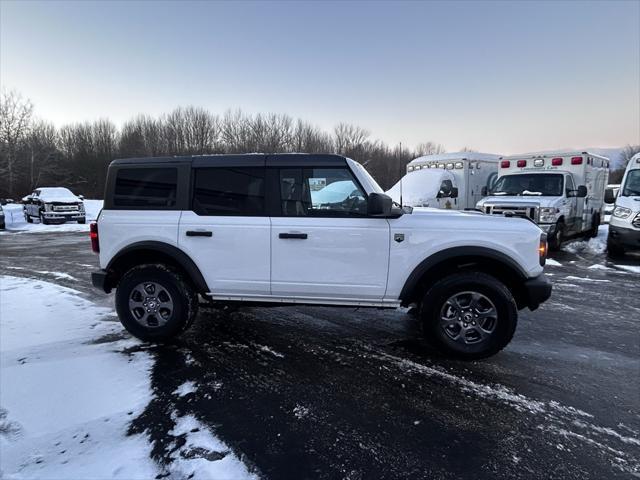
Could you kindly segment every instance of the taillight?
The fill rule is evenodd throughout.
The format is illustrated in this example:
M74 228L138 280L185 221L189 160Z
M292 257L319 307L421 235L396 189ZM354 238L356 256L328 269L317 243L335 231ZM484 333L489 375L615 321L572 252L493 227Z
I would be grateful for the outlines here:
M547 235L543 232L540 237L539 250L538 248L539 258L539 262L541 266L544 266L546 262L548 252Z
M517 167L521 167L519 168L525 167L527 162L525 161L527 160L518 160L517 163Z
M98 253L100 252L99 244L98 225L95 221L90 224L90 233L91 247L93 252Z
M563 164L563 158L559 157L552 159L552 165L554 166L558 166Z
M510 166L510 161L508 160L504 160L502 161L501 162L501 168L509 168Z
M571 160L571 164L574 165L579 165L583 163L583 157L579 156L575 157L572 157Z

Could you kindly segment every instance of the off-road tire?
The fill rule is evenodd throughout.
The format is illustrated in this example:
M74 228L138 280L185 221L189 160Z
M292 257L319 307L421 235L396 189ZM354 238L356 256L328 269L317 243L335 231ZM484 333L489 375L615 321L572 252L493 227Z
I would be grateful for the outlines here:
M118 284L115 297L116 309L120 320L124 327L134 336L144 341L159 342L168 341L187 330L192 324L196 317L198 309L198 296L196 292L183 275L171 267L161 264L145 264L134 267L125 273ZM136 319L129 306L129 300L135 288L145 282L153 282L162 286L169 294L173 303L173 309L171 314L164 325L155 327L144 326Z
M510 342L515 332L517 324L517 308L516 303L511 293L505 285L494 277L481 272L469 271L449 275L436 282L425 294L422 300L420 310L420 317L426 340L436 349L446 355L463 360L474 360L489 357L499 352ZM446 333L441 320L441 314L446 303L451 297L464 292L477 292L491 301L497 312L494 329L487 339L475 344L468 344L452 340Z
M40 213L39 220L40 218L40 223L44 225L49 225L49 221L47 220L46 219L42 213Z
M25 214L25 219L27 223L33 223L33 219L32 218L29 214Z

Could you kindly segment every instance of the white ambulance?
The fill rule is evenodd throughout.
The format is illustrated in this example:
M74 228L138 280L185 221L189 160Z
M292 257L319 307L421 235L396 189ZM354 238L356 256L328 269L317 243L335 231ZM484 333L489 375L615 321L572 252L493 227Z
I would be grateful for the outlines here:
M497 180L489 195L478 203L476 208L488 214L526 217L538 224L549 235L549 248L558 249L564 237L585 234L596 237L599 225L603 220L605 187L608 183L609 159L585 151L557 152L501 157Z
M622 255L628 250L640 250L640 152L630 159L625 172L610 221L607 245L609 255L613 257Z
M399 203L402 192L402 201L405 206L419 207L430 207L461 210L475 208L476 203L487 194L493 183L497 180L499 155L473 152L458 152L442 154L429 155L416 158L407 165L407 174L386 193Z

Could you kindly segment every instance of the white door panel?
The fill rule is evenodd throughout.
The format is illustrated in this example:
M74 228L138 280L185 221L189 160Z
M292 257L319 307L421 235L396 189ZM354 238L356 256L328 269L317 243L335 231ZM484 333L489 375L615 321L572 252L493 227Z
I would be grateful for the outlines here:
M365 299L382 299L386 289L389 249L389 224L385 219L365 218L335 218L273 217L271 238L272 246L272 262L271 285L272 295L279 296L326 297ZM306 234L306 238L281 238L281 234Z
M268 217L218 216L200 216L191 211L184 211L181 218L178 236L179 246L195 261L206 281L210 291L216 294L243 294L266 295L270 294L270 221ZM211 236L188 236L186 232L210 232Z

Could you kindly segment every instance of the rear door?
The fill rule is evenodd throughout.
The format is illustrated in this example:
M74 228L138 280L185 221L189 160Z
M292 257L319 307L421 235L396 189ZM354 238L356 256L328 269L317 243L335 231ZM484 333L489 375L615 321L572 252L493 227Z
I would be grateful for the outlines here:
M230 163L208 164L204 161L194 160L191 209L182 213L178 235L179 246L196 262L212 293L217 296L264 296L270 294L270 219L265 213L265 174L263 156L255 156L246 160L237 159Z
M379 301L383 298L386 289L389 255L390 231L388 220L381 218L371 218L367 216L367 196L349 168L345 166L306 168L289 167L269 169L270 181L276 184L274 189L277 194L277 212L272 217L271 249L272 255L271 290L274 296L305 299L315 299Z

